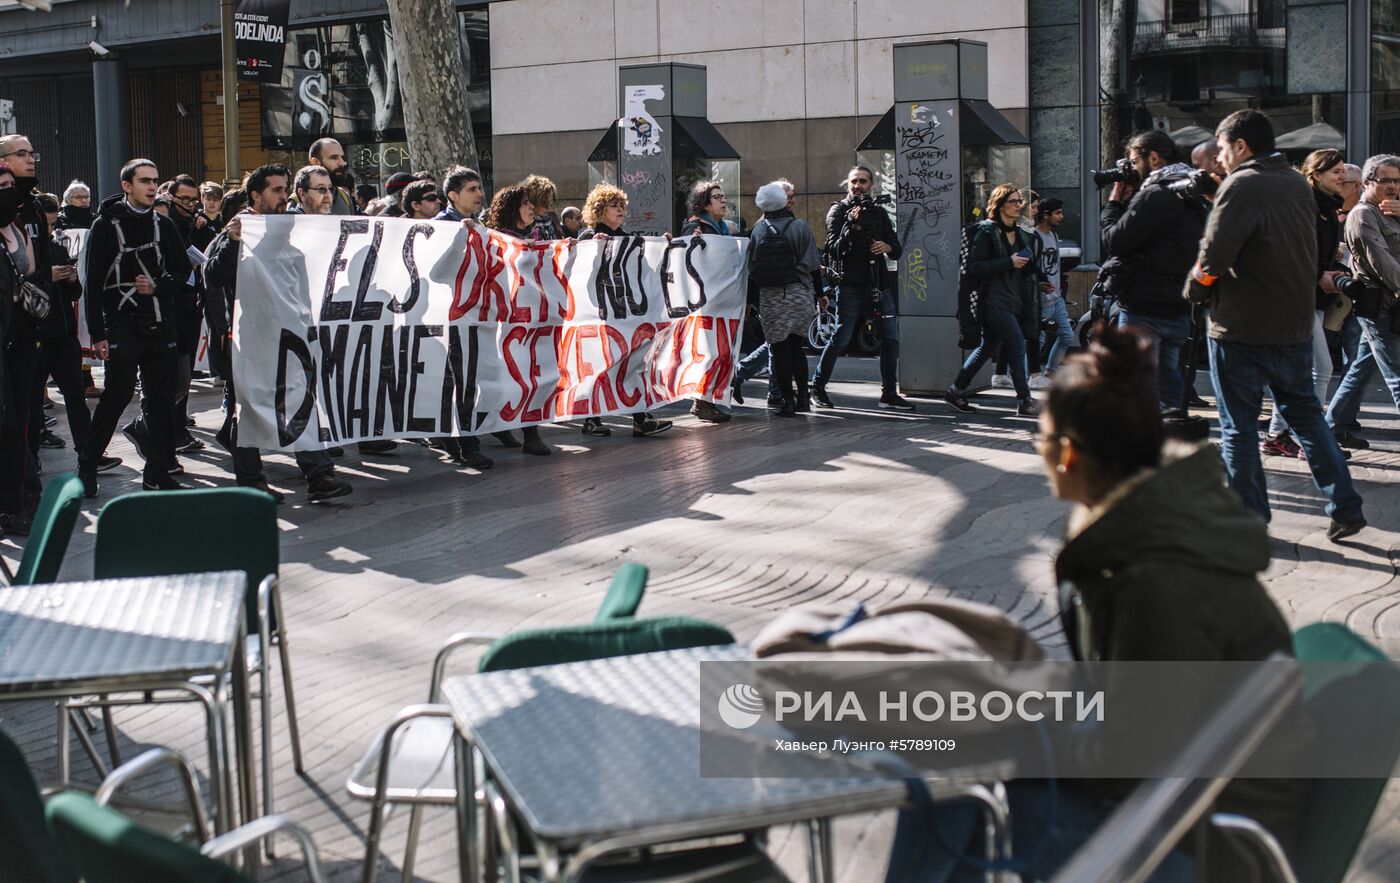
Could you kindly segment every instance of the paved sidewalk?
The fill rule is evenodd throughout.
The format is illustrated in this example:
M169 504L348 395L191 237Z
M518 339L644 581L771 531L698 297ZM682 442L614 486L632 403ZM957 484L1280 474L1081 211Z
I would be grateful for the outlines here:
M343 781L373 734L399 707L424 700L433 650L453 631L494 631L590 621L615 568L631 559L651 567L644 614L691 614L722 622L745 640L780 610L807 601L887 603L932 595L982 600L1012 613L1055 652L1062 654L1051 565L1068 509L1050 496L1030 441L1033 421L1015 418L1012 397L984 394L982 415L959 416L943 404L923 401L914 415L877 411L878 384L834 383L830 390L842 408L787 420L766 415L760 383L750 383L748 403L727 426L706 426L673 407L676 429L655 439L632 439L627 419L611 419L613 438L588 438L574 426L545 429L554 456L534 458L484 442L497 466L484 474L449 467L424 447L402 443L394 454L358 458L352 445L340 467L356 492L332 504L311 507L289 456L267 456L269 480L290 495L280 511L284 586L308 773L294 775L278 700L277 808L310 828L336 880L357 878L368 805L348 800ZM1267 586L1295 626L1323 619L1342 621L1400 657L1400 603L1395 596L1395 560L1400 541L1400 430L1393 407L1375 402L1362 415L1377 450L1357 452L1351 464L1373 525L1344 547L1327 543L1322 504L1302 461L1266 460L1273 505L1274 561ZM891 830L889 815L837 822L838 879L858 883L881 878ZM203 761L194 709L168 706L117 712L127 756L140 744L175 744ZM100 504L140 486L139 461L119 434L110 451L128 464L103 478L102 495L86 504L62 578L90 577L93 524ZM1400 880L1400 790L1390 788L1351 881ZM54 711L37 703L0 706L0 724L18 740L41 777L54 774ZM213 442L219 395L206 387L194 399L205 451L184 457L188 484L230 486L227 457ZM427 812L417 872L426 881L456 879L451 814ZM776 832L774 848L795 878L805 875L805 840L791 832ZM383 880L396 880L407 814L387 827ZM46 474L73 469L71 450L42 452ZM299 878L277 862L264 873L271 880ZM19 548L7 538L0 550L13 563Z

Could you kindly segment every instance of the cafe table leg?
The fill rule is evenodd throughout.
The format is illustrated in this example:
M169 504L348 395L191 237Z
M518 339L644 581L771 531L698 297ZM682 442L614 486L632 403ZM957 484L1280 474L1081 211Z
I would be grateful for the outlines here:
M831 838L831 821L828 817L808 820L810 879L815 883L834 883Z
M457 800L456 813L460 880L464 883L479 883L478 855L475 847L477 806L475 796L477 788L473 747L470 741L464 738L459 729L454 728L454 762L456 777Z
M251 726L250 686L245 655L245 628L240 626L236 638L232 673L232 696L234 716L235 746L238 757L238 784L240 819L245 824L256 818L256 808L257 804ZM257 880L260 861L258 841L254 841L244 849L244 873Z

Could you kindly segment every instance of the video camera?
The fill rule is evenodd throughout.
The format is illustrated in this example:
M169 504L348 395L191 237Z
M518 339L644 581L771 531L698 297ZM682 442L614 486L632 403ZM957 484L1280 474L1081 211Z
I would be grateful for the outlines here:
M1123 183L1135 187L1141 182L1141 178L1130 160L1121 157L1111 168L1091 171L1092 176L1095 186L1100 189L1104 188L1116 183Z
M854 198L852 202L852 208L860 207L864 208L868 207L872 208L876 205L886 205L893 202L893 197L889 194L881 194L877 196L872 196L868 193L864 193Z

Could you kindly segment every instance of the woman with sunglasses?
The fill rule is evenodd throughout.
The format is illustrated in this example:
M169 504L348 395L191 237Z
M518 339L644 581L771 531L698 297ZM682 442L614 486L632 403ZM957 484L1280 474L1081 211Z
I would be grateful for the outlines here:
M1025 202L1015 184L1003 183L993 190L988 201L987 219L980 222L973 236L965 268L966 274L978 280L982 306L983 339L981 345L971 353L954 382L945 393L945 400L958 411L968 413L976 410L967 400L967 389L984 364L996 355L999 347L1005 347L1018 403L1017 416L1035 417L1040 412L1027 383L1026 340L1035 336L1040 320L1039 273L1032 260L1034 245L1031 234L1018 225Z

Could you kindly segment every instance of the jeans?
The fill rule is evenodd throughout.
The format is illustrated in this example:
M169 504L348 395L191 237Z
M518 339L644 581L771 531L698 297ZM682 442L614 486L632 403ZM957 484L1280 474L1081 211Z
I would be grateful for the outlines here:
M872 312L871 285L843 285L839 287L837 300L838 326L832 338L821 354L812 384L819 388L825 387L831 376L838 356L846 349L860 325ZM899 354L897 299L893 291L883 290L880 294L880 318L875 321L875 327L880 343L880 365L883 395L897 393Z
M1012 859L1027 870L1024 879L1049 880L1098 831L1115 807L1109 800L1074 789L1071 783L1028 780L1007 783L1007 797L1010 809ZM977 863L985 856L983 815L979 807L966 800L936 803L927 811L901 811L885 881L891 883L978 883L987 879ZM1169 853L1148 879L1149 883L1190 883L1193 879L1194 862L1181 845Z
M1191 319L1189 313L1176 318L1157 318L1134 313L1124 308L1118 315L1118 326L1131 326L1144 333L1151 342L1158 367L1158 386L1159 404L1163 410L1178 408L1181 404L1184 381L1179 366L1181 349L1191 334Z
M1313 357L1313 381L1316 394L1319 402L1327 402L1329 385L1333 374L1333 368L1330 351L1322 324L1323 311L1316 311L1312 337ZM1285 431L1284 419L1279 409L1275 407L1268 430L1270 435L1277 435Z
M1334 431L1344 430L1357 422L1364 392L1378 368L1394 400L1400 404L1400 341L1388 331L1389 317L1383 314L1380 321L1351 317L1347 321L1355 321L1359 337L1350 364L1328 407L1327 420ZM1343 324L1343 352L1347 353L1347 325Z
M740 360L735 376L734 382L741 384L755 377L766 368L769 374L769 392L770 396L775 390L774 383L774 363L770 345L765 341L746 356Z
M954 387L960 391L965 391L986 362L1003 346L1007 349L1009 366L1017 397L1023 401L1031 398L1028 382L1024 340L1018 315L1009 310L989 305L985 310L983 319L984 333L981 345L970 354L954 382Z
M1052 373L1058 369L1071 348L1076 347L1078 342L1068 315L1064 297L1055 297L1053 306L1048 310L1048 316L1055 324L1055 341L1049 353L1045 367L1046 372Z
M1327 499L1326 513L1336 520L1350 523L1362 519L1362 499L1355 490L1342 454L1324 419L1312 382L1312 341L1273 346L1253 345L1210 339L1209 344L1211 376L1219 406L1223 455L1229 484L1247 506L1268 520L1271 516L1259 446L1257 423L1265 386L1273 391L1275 402L1303 450L1316 485Z

